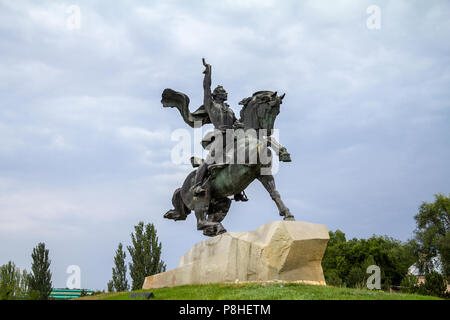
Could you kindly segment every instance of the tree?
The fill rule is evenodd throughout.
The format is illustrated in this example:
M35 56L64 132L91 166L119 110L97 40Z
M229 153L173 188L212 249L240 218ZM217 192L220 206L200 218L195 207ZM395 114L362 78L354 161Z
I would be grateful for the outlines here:
M132 290L137 290L142 288L145 277L166 271L165 263L161 259L161 243L158 242L157 232L153 224L150 223L145 225L141 220L135 227L135 234L131 233L132 245L127 247L131 257L132 261L129 265L131 278L132 278Z
M21 273L19 268L17 268L13 262L10 260L7 264L0 266L0 300L30 299L32 296L29 290L29 276L25 268Z
M8 263L0 267L0 300L12 300L17 298L17 294L19 290L20 282L20 271L11 260Z
M29 280L29 286L30 290L38 292L38 300L46 300L48 299L52 289L51 273L49 269L51 262L49 259L49 250L45 248L45 243L40 243L33 249L32 256L32 273Z
M120 242L118 248L116 251L116 255L114 259L115 266L112 270L112 277L113 287L116 292L127 291L129 290L129 287L127 279L127 268L125 262L126 254L123 250L123 246Z
M110 292L114 292L114 285L112 280L110 280L109 282L108 280L107 287L107 291Z
M435 271L434 271L425 275L425 282L420 285L418 289L418 293L426 295L438 296L439 297L444 297L446 292L447 286L444 278L442 275Z
M29 284L30 276L26 270L25 269L22 272L21 276L20 274L20 281L18 293L18 297L22 298L23 299L30 299L32 298L32 294L30 291Z
M365 285L365 279L366 275L362 268L357 266L352 266L346 279L346 281L349 287L358 288L363 288Z
M418 286L418 280L416 276L412 274L408 274L402 279L401 284L401 291L404 292L409 293L413 293L417 292Z
M373 236L368 239L352 239L347 241L344 233L338 230L335 232L329 231L330 239L322 261L322 265L327 283L338 283L340 278L343 286L360 286L364 284L370 275L366 273L367 267L371 265L377 265L381 271L382 288L388 288L390 284L399 285L401 281L406 274L410 265L414 263L415 259L411 245L388 237Z
M417 266L422 274L428 274L439 266L447 280L450 280L450 195L446 196L442 194L436 194L434 203L423 202L419 208L419 212L414 218L417 224L415 232L415 238L413 242L418 259ZM440 261L442 265L436 266L436 261Z
M326 280L326 284L330 286L334 286L339 287L342 285L342 280L339 276L338 272L334 269L329 269L331 270L327 270L324 275Z

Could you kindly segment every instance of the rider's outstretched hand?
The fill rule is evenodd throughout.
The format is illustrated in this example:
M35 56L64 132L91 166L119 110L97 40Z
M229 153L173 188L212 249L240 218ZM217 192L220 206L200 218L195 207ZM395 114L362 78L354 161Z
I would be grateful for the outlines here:
M211 65L206 63L206 62L205 58L202 58L203 65L205 66L205 71L203 72L204 74L212 72L211 71Z

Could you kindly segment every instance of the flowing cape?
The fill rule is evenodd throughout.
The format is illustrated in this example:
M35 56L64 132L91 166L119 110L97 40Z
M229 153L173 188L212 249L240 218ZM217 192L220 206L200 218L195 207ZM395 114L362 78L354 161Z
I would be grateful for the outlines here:
M163 107L174 107L178 109L183 119L190 127L194 128L194 122L201 122L201 126L211 123L209 116L205 109L203 105L195 111L192 114L189 109L189 105L190 99L186 94L169 89L165 89L162 94L162 98L161 102L163 105Z

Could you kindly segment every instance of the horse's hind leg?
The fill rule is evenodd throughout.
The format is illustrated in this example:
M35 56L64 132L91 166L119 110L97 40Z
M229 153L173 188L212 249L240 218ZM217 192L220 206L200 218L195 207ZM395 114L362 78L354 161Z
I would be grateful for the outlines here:
M212 199L210 205L208 215L208 221L216 223L216 225L212 227L203 230L203 234L209 236L215 236L227 232L221 223L227 214L229 210L231 204L231 200L226 197L218 199Z
M196 197L195 200L194 205L194 209L197 220L197 230L204 230L206 229L211 231L204 232L204 234L209 236L213 236L213 231L210 230L215 230L215 229L218 224L217 222L208 221L208 217L207 217L209 209L210 204L210 200L209 197L205 196L206 197Z
M290 213L290 210L286 207L281 199L279 192L276 189L274 177L271 175L259 175L258 179L269 193L272 199L276 204L278 208L280 216L284 216L284 220L292 221L296 221L295 220L294 216Z
M190 211L186 206L182 200L180 192L181 192L181 188L179 188L175 190L175 191L172 198L172 203L174 207L174 209L168 211L164 216L164 218L175 220L175 221L180 220L186 220L187 215L191 212Z

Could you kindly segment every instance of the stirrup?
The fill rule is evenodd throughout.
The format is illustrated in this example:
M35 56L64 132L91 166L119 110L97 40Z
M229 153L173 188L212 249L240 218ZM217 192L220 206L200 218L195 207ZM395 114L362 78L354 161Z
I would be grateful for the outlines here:
M248 199L244 191L243 192L238 194L234 195L234 200L237 201L247 202L248 200Z
M207 190L202 187L202 183L201 183L194 185L192 188L192 192L194 195L198 195L202 194L206 192L206 191Z

